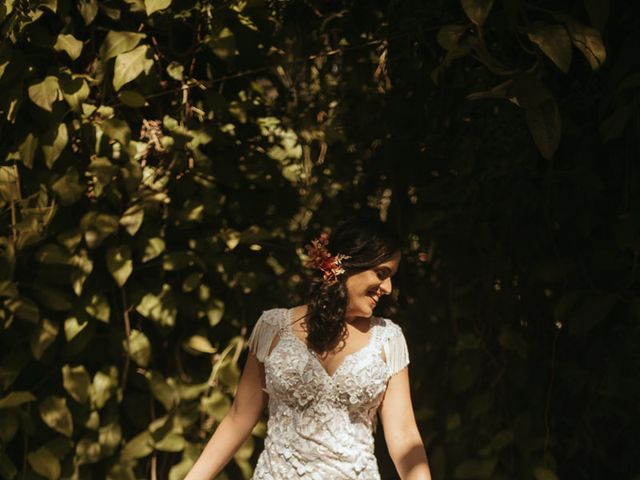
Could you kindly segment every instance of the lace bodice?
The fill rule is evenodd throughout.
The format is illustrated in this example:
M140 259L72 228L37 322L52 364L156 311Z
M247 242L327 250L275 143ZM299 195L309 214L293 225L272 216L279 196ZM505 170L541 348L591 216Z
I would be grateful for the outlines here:
M269 418L264 450L259 457L253 479L258 480L287 480L303 478L313 480L380 480L374 452L373 432L376 424L376 412L382 401L389 378L409 363L406 342L399 326L387 319L372 317L369 341L363 348L346 356L333 374L329 375L316 356L292 330L291 310L285 309L266 310L260 317L249 339L250 349L264 365L266 391L269 396ZM269 352L276 334L280 337L274 349Z

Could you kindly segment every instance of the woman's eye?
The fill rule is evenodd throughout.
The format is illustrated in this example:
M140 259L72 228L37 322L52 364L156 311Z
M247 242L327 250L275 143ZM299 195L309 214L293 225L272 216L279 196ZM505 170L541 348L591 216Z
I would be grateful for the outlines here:
M388 273L386 271L378 270L376 272L378 279L383 280L388 276Z

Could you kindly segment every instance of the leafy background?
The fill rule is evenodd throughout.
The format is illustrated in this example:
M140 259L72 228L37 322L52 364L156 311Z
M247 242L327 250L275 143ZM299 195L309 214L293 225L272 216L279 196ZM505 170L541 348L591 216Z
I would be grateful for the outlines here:
M301 246L327 225L357 209L375 209L405 237L404 260L386 313L402 324L410 344L414 403L435 479L639 479L640 470L635 447L640 423L638 256L640 249L639 171L640 103L639 37L640 7L634 2L601 0L321 1L68 0L0 1L0 306L0 478L181 479L229 407L244 358L247 334L262 309L303 302L306 272L300 268ZM220 478L249 478L266 429L261 421ZM396 478L380 434L377 441L383 478Z

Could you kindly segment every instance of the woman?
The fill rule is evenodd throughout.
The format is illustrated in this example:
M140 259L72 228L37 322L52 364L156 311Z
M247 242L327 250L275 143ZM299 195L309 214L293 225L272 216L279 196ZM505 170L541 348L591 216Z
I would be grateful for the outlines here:
M308 247L309 265L322 273L312 282L308 304L288 309L267 310L261 315L249 339L249 355L232 407L217 429L188 475L187 480L214 479L250 434L268 401L269 409L268 431L264 450L259 457L253 478L263 480L311 479L315 480L380 479L374 454L373 433L379 412L388 449L400 477L404 480L431 480L424 447L415 420L411 401L407 366L409 362L405 339L400 328L390 320L372 316L380 297L391 294L393 276L397 270L400 259L400 243L379 221L364 217L354 217L339 225L330 237L324 233Z

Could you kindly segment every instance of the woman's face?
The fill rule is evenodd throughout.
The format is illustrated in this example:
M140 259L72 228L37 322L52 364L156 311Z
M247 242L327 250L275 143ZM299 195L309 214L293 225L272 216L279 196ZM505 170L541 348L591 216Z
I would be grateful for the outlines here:
M401 256L400 252L396 252L390 259L370 269L355 274L346 279L346 286L348 294L348 302L346 316L349 319L360 317L368 318L372 316L374 310L380 298L384 295L390 294L392 290L392 285L391 278L397 271Z

